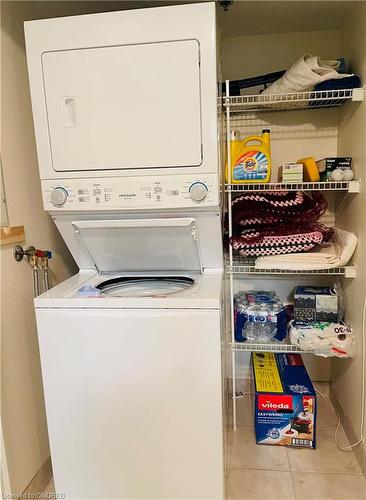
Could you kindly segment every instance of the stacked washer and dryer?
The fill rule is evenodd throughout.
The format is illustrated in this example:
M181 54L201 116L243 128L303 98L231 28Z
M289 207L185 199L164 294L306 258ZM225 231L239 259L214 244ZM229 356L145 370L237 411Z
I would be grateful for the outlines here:
M222 257L217 110L216 24L214 3L207 3L39 20L25 23L27 57L44 209L50 213L80 269L78 274L35 299L36 314L51 453L56 491L65 494L67 499L223 499L223 400L221 359L222 355Z

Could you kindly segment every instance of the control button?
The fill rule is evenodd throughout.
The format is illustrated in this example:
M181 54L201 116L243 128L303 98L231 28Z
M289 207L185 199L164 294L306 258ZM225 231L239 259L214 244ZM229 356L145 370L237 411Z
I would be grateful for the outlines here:
M190 186L189 190L191 199L198 202L202 201L206 198L208 190L207 186L204 183L200 182L195 182Z
M64 188L60 187L55 187L51 193L51 201L54 206L62 206L66 202L68 195L68 193Z

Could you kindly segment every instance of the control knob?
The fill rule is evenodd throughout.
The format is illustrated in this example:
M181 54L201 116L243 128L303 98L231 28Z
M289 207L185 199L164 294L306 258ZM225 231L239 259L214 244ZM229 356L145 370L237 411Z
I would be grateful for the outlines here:
M63 206L66 201L68 196L68 192L62 187L57 187L52 190L51 195L51 201L54 206L58 207Z
M191 199L197 202L203 201L206 198L208 190L207 186L202 182L195 182L190 186L189 190Z

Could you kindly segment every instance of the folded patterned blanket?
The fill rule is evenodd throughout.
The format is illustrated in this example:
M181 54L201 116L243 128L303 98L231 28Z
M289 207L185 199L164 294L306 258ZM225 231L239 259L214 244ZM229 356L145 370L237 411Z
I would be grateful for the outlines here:
M250 227L257 226L267 226L283 222L296 223L305 223L314 222L325 213L327 207L327 203L323 195L317 191L313 191L312 196L300 191L249 192L235 198L232 203L233 217L234 224Z
M311 250L314 246L330 240L333 234L333 230L319 223L307 223L302 225L284 224L275 224L277 225L243 230L240 236L234 236L229 240L234 249L241 255L247 257L252 257L296 253Z

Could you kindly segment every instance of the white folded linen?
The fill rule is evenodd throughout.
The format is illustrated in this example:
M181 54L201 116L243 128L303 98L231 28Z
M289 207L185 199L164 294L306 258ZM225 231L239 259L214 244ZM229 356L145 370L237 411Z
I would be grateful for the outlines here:
M257 258L255 262L255 269L270 269L293 270L305 270L328 269L345 266L351 258L356 248L358 239L355 234L334 227L334 235L332 241L328 244L319 246L317 250L313 250L309 252L262 257Z
M277 80L262 92L262 95L267 94L278 94L300 92L311 91L317 84L330 79L340 79L352 76L352 74L339 73L335 70L339 67L339 60L322 60L317 56L306 53L299 58L286 72L282 77Z

